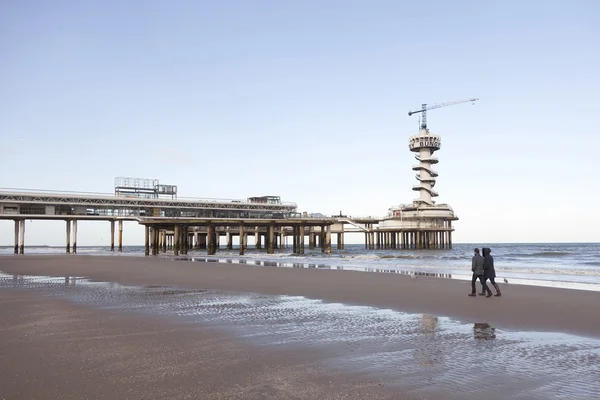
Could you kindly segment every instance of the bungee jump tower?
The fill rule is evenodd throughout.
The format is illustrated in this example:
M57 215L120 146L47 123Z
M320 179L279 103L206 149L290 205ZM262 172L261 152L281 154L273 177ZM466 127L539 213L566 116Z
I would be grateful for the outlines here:
M415 153L415 159L419 162L411 168L416 172L415 178L419 182L411 188L419 193L419 197L409 204L403 204L391 207L388 214L379 224L376 234L376 248L417 249L452 249L452 221L459 220L452 208L447 204L438 204L432 199L439 196L434 188L438 174L432 167L440 161L433 154L441 148L441 139L439 135L432 134L427 127L427 111L438 108L469 102L473 103L479 99L473 98L428 106L423 103L420 110L408 112L409 116L420 113L422 118L418 135L409 137L409 150ZM369 247L374 248L375 246L372 240Z

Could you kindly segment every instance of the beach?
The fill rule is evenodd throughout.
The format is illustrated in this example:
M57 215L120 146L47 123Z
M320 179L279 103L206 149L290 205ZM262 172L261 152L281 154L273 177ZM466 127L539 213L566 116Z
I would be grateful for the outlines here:
M230 399L293 398L304 399L371 398L426 399L480 398L479 380L486 378L485 365L481 377L471 376L469 370L481 360L480 351L497 358L495 366L506 376L490 370L486 388L503 387L504 392L487 398L550 398L544 390L552 389L553 375L577 374L566 379L574 383L570 398L593 398L600 390L593 382L600 355L600 292L501 284L503 297L468 297L470 282L420 276L415 278L399 274L275 267L137 257L89 256L22 256L0 258L0 270L6 274L5 282L29 275L57 277L55 284L39 284L36 291L20 285L0 287L0 350L3 368L0 384L5 399L56 398L185 398ZM194 323L135 312L144 302L149 310L160 307L165 315L185 315L176 304L194 299L195 303L185 309L213 310L194 314ZM124 286L107 297L103 288L80 286L76 289L66 285L74 276ZM485 322L497 329L498 339L480 342L473 339L472 324ZM57 292L52 285L65 281L66 292ZM123 313L116 304L136 303ZM95 290L98 297L85 298L85 294ZM235 301L238 293L252 294ZM133 296L126 287L138 288ZM111 305L108 309L97 306L101 303ZM511 374L520 368L526 368L525 372Z

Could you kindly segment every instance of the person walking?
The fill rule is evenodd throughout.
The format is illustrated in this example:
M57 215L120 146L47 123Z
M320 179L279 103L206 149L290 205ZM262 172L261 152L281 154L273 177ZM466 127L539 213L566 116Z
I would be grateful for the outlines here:
M476 282L478 278L482 286L482 292L489 291L484 280L484 270L483 268L484 260L480 253L479 247L474 249L474 254L472 258L472 270L473 274L472 277L471 286L472 290L469 296L472 297L476 296Z
M482 248L483 255L483 259L484 279L483 281L485 286L481 294L487 293L486 297L488 298L492 296L492 292L487 286L486 282L489 278L491 284L493 285L496 291L495 297L501 297L501 292L499 286L495 282L495 277L496 277L494 265L494 260L491 254L491 248Z

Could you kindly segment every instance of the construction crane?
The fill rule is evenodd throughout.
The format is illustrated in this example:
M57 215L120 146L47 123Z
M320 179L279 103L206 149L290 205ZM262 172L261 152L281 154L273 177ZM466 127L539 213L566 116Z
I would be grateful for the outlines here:
M476 98L472 98L470 99L466 99L449 102L436 104L428 106L426 104L422 104L421 109L414 111L409 111L408 114L410 116L418 113L422 113L421 124L421 129L427 129L427 119L426 112L429 110L455 105L463 103L470 102L474 103L476 101L480 99Z

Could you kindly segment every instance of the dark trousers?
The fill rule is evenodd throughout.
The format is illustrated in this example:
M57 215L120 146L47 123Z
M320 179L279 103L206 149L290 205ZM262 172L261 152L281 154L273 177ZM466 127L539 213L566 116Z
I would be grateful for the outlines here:
M487 285L485 281L489 280L492 286L499 292L499 289L496 283L495 282L495 278L493 277L489 277L483 278L482 276L482 284L483 288L482 293L489 291L491 294L491 290L489 290Z
M477 275L473 274L472 277L471 285L472 289L472 293L475 294L476 292L476 282L478 278L482 286L482 293L486 292L490 289L488 289L484 279L483 275Z

